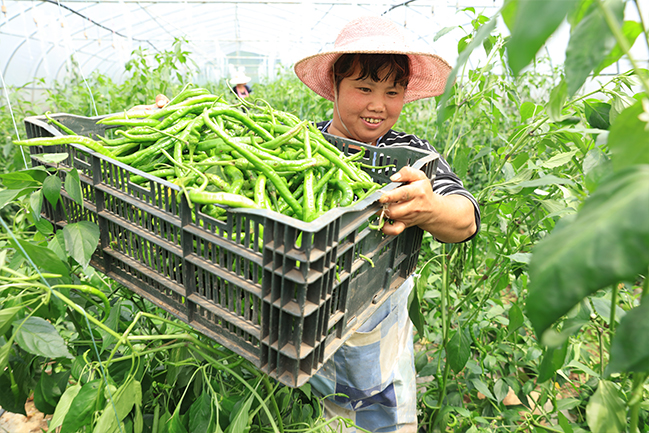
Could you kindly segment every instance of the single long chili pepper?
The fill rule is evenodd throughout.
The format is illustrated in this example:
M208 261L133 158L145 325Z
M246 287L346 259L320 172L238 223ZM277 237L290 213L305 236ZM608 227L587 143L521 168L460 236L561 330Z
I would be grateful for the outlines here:
M158 129L163 129L168 127L172 125L179 119L191 113L200 114L203 110L203 109L211 107L215 102L205 102L178 108L172 113L159 123Z
M303 204L303 220L309 222L315 218L316 208L314 189L314 175L312 167L305 170L304 181ZM305 128L304 141L304 149L306 158L311 160L312 154L309 136L309 130Z
M118 126L134 127L143 126L150 126L154 127L158 126L161 122L155 119L141 118L117 119L109 119L105 118L95 122L98 124L113 126L117 125Z
M281 177L263 161L258 157L240 146L230 138L220 126L211 120L207 110L201 115L204 119L205 125L222 138L226 143L230 144L233 148L244 156L255 165L255 168L262 172L273 184L278 192L282 197L289 204L296 215L302 216L303 212L301 207L297 200L295 200Z
M240 111L229 107L214 107L208 111L208 116L213 117L213 116L222 115L235 119L254 132L266 140L271 140L275 138L266 130L260 126L249 117Z
M129 155L122 157L116 157L115 159L125 164L134 165L140 161L150 156L157 155L161 150L172 146L174 142L172 137L164 137L159 140L153 145L145 148Z
M174 141L173 156L174 160L180 162L182 159L182 155L184 147L191 134L194 129L197 129L203 126L204 120L201 116L197 116L196 118L191 121L181 133L178 138ZM181 172L180 167L176 164L176 176L180 178L181 176Z
M304 121L288 130L282 134L269 141L262 143L261 146L268 149L275 149L281 146L291 139L297 135L305 128L308 121Z
M339 201L339 206L343 207L348 206L351 204L354 198L354 193L352 189L348 183L342 180L338 179L333 179L328 182L337 187L341 191L342 195L340 202Z
M84 146L91 150L109 157L114 158L114 155L100 143L89 138L76 135L64 135L66 136L50 137L37 137L29 139L13 141L13 144L23 146L38 146L42 145L45 146L69 144L77 143Z
M152 176L155 176L161 178L165 178L171 176L175 174L173 168L162 168L164 169L155 170L147 173ZM134 183L141 184L145 182L150 181L142 176L136 175L130 176L130 181Z
M62 131L69 135L77 135L76 132L72 131L71 129L64 125L62 123L55 119L50 117L51 112L46 112L45 115L46 119L47 117L48 123L52 123L56 126Z
M265 189L266 183L266 177L262 174L257 177L255 182L254 189L254 201L262 208L268 208L269 210L270 206L265 195L266 187Z
M226 192L217 192L199 191L198 189L191 188L187 189L189 199L192 203L203 204L219 204L232 207L255 208L260 208L253 200L238 194L234 194Z
M233 166L225 166L224 171L229 178L230 182L230 186L227 191L231 193L238 194L241 190L244 183L244 179L242 171L237 168Z

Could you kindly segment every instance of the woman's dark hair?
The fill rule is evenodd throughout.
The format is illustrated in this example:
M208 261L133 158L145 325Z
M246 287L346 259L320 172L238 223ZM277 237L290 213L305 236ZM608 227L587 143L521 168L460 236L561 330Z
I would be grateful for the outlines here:
M345 78L351 77L357 66L360 66L360 76L356 79L361 80L370 78L374 81L379 82L394 76L394 85L398 84L406 88L409 82L410 74L409 59L407 55L401 54L372 54L353 53L341 55L334 64L333 72L335 89L337 89L341 81Z

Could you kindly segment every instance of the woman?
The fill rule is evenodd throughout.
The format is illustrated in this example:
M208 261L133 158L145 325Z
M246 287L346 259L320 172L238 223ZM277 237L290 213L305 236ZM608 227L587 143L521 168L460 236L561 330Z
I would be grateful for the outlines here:
M298 77L312 90L334 103L333 119L318 123L319 129L330 134L379 146L412 146L431 151L436 151L427 141L412 135L392 130L405 103L442 94L451 68L444 60L433 54L415 51L409 47L399 28L388 19L381 17L362 17L347 24L339 34L332 50L310 56L297 62L294 69ZM413 329L407 313L407 300L414 283L411 276L334 355L310 381L314 390L324 397L324 410L327 417L340 416L351 419L357 426L373 432L417 432L416 389L413 350ZM397 235L407 227L418 226L429 232L441 242L465 242L477 234L480 224L479 205L441 157L433 186L422 171L404 167L390 179L404 184L379 198L387 206L385 214L393 223L383 225L385 235Z

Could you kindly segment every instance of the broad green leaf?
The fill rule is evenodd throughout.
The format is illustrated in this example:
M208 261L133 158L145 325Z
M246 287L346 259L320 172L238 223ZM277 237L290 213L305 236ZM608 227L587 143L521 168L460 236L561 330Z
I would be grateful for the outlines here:
M0 376L2 376L5 371L5 369L8 365L9 354L11 350L13 344L13 340L10 340L2 345L1 347L0 345Z
M43 201L43 197L42 190L37 190L32 193L30 197L30 207L31 207L34 219L36 221L40 220Z
M8 412L10 412L27 416L25 408L26 401L29 396L28 391L31 391L31 386L21 386L22 384L17 384L9 374L2 374L0 377L0 399L0 407ZM13 368L12 373L16 376L16 364L12 363L9 368ZM29 385L28 381L25 385Z
M5 187L9 189L19 189L40 187L49 174L42 169L29 169L15 172L0 174L0 180Z
M408 303L408 310L410 319L417 331L419 336L422 337L424 336L424 329L425 319L420 307L420 299L418 293L417 286L414 286L409 296ZM418 280L419 280L423 277L419 277Z
M540 106L528 101L522 103L519 109L522 124L526 122L525 121L533 117L537 114L542 111L543 108Z
M116 390L112 395L112 401L108 401L102 413L97 422L93 431L95 433L105 433L119 431L118 420L121 422L132 410L137 401L138 393L141 399L141 383L133 379L133 377L129 377L125 383Z
M16 343L24 350L35 355L47 358L73 358L68 350L65 342L51 323L39 317L32 316L24 320L18 320L13 323Z
M508 313L509 319L508 328L508 332L511 333L515 331L523 325L524 321L524 317L522 312L517 303L513 303L510 308Z
M505 398L508 394L510 388L506 381L500 378L495 382L494 389L494 394L498 403L501 403Z
M612 342L610 353L610 362L606 370L606 374L625 372L643 372L648 373L649 357L649 332L648 295L642 297L641 305L630 310L622 319L620 325L616 328L616 332Z
M549 96L549 100L545 108L548 115L551 120L556 122L562 120L562 112L567 95L567 86L566 82L563 77L559 84L552 89Z
M609 53L615 45L615 39L599 7L594 9L582 19L572 30L566 51L565 68L568 96L573 95L583 84L589 75L603 60ZM621 0L605 0L603 6L611 11L618 23L622 23L624 5ZM536 2L545 6L548 2ZM563 3L565 2L551 2L548 4Z
M610 126L609 120L610 116L611 105L607 103L591 99L585 100L585 115L590 126L599 129L608 130Z
M594 193L588 197L572 222L556 227L553 232L533 247L533 255L529 269L530 283L526 306L526 312L538 336L584 298L595 291L621 281L634 280L648 269L648 223L649 191L648 166L632 166L625 170L608 176Z
M59 372L54 372L50 373L42 372L34 390L34 403L36 408L41 412L48 414L53 414L56 406L64 391L67 385L68 379L70 375L70 371L63 371Z
M514 261L514 262L527 264L530 263L531 255L530 253L514 253L507 256L510 260Z
M640 22L632 21L625 21L620 29L630 49L633 46L636 39L643 31L643 27ZM599 74L602 70L618 61L623 56L624 52L621 46L617 43L615 47L611 51L594 70L594 74Z
M104 325L117 332L118 330L119 321L122 307L122 302L123 301L119 300L112 305L107 319L105 320ZM111 334L103 329L98 329L102 337L102 342L101 349L103 353L105 351L118 340Z
M47 220L44 218L39 218L34 224L37 230L41 233L46 236L50 235L54 232L54 228L52 224Z
M565 415L561 412L560 413L559 408L557 414L558 418L558 422L560 426L562 429L563 433L573 433L573 429Z
M61 185L61 181L59 177L55 175L47 177L43 183L43 187L42 189L44 197L51 203L55 208L60 198Z
M103 397L100 391L102 383L102 379L96 379L86 383L76 391L71 400L69 409L62 414L62 431L66 431L75 432L79 430L84 426L90 426L95 407L103 402Z
M42 154L31 154L30 156L44 163L57 164L67 159L69 155L68 153L46 153Z
M516 9L511 29L511 36L507 43L508 63L514 74L516 75L529 64L546 41L555 31L567 14L579 2L575 0L551 1L550 2L534 0L517 0Z
M448 26L438 31L435 35L433 39L433 42L435 42L443 36L453 30L457 28L457 26Z
M61 275L66 278L69 276L69 269L67 264L62 261L53 251L48 248L40 246L18 239L18 245L11 242L17 250L18 252L26 254L36 266L38 266L42 271Z
M11 325L17 313L25 307L21 306L13 306L11 307L4 308L0 310L0 336L4 335Z
M189 433L209 433L211 429L210 428L213 423L213 417L211 399L210 395L206 392L203 392L194 402L190 407L189 411L190 415L189 420Z
M57 428L62 425L64 418L68 412L71 406L74 399L81 389L81 385L76 384L67 388L61 397L57 405L51 420L49 424L49 431L56 431Z
M458 374L465 366L469 358L470 354L471 338L470 340L469 332L463 329L457 329L446 345L447 358L447 362L449 362L451 369Z
M522 188L540 187L554 185L571 185L573 184L572 180L560 178L554 175L549 174L536 179L527 180L515 184L507 188L510 192L515 193L519 192Z
M22 190L18 189L5 189L0 191L0 209L1 209L9 203L11 202L23 192Z
M76 260L84 269L88 266L92 255L97 248L100 235L98 225L90 221L80 221L75 223L66 225L63 230L66 248L70 256Z
M250 409L254 398L252 393L246 400L243 404L241 404L234 418L231 413L231 422L227 429L226 429L225 433L229 433L248 432L250 428L248 421Z
M593 148L588 152L583 161L583 171L585 179L585 185L590 192L595 191L602 178L611 171L611 161L601 149L597 148Z
M540 364L538 377L537 379L537 383L542 383L555 376L556 371L563 367L568 347L568 340L565 340L564 344L560 348L548 347L545 350L543 357L542 363Z
M184 425L180 415L176 410L167 423L168 431L170 433L188 433L188 432Z
M553 156L543 163L540 167L551 169L563 166L571 162L578 151L578 148L568 152L564 152Z
M588 375L593 377L600 378L600 374L596 372L595 371L584 364L580 362L575 360L570 360L566 365L567 368L571 368L576 369Z
M64 186L66 191L70 196L74 202L82 206L83 204L83 197L79 175L76 168L68 172L65 178Z
M616 118L611 127L608 139L608 145L612 153L611 157L613 168L617 171L629 166L637 164L648 164L649 160L649 135L647 127L648 123L640 121L639 116L644 112L643 102L639 101L621 112Z
M576 407L581 403L580 399L574 398L568 397L570 398L566 398L558 400L557 401L557 407L558 411L570 410Z
M626 430L626 406L620 391L614 383L604 380L600 380L596 391L591 397L586 408L586 416L588 424L592 433L619 433Z
M477 390L488 398L489 398L496 401L496 399L485 383L478 378L474 378L470 380L474 386Z

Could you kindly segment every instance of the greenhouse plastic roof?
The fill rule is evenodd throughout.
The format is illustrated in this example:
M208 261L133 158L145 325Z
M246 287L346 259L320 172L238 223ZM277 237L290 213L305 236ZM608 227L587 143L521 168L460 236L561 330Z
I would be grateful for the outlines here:
M405 28L407 35L423 49L437 53L454 65L457 55L457 41L467 33L460 26L469 24L474 15L463 8L472 7L487 16L495 15L503 0L453 0L367 1L317 0L292 1L270 0L264 2L243 0L183 1L160 0L156 1L105 0L99 1L71 0L17 1L0 0L3 4L0 19L0 78L8 86L47 86L66 75L72 55L78 64L83 77L95 71L119 81L134 48L141 47L151 53L170 50L175 39L181 38L187 41L183 46L204 75L203 79L211 81L228 78L233 66L243 67L254 82L266 77L274 77L276 64L291 66L296 60L331 46L338 32L349 20L362 15L384 15ZM442 28L454 28L434 43L434 37Z

